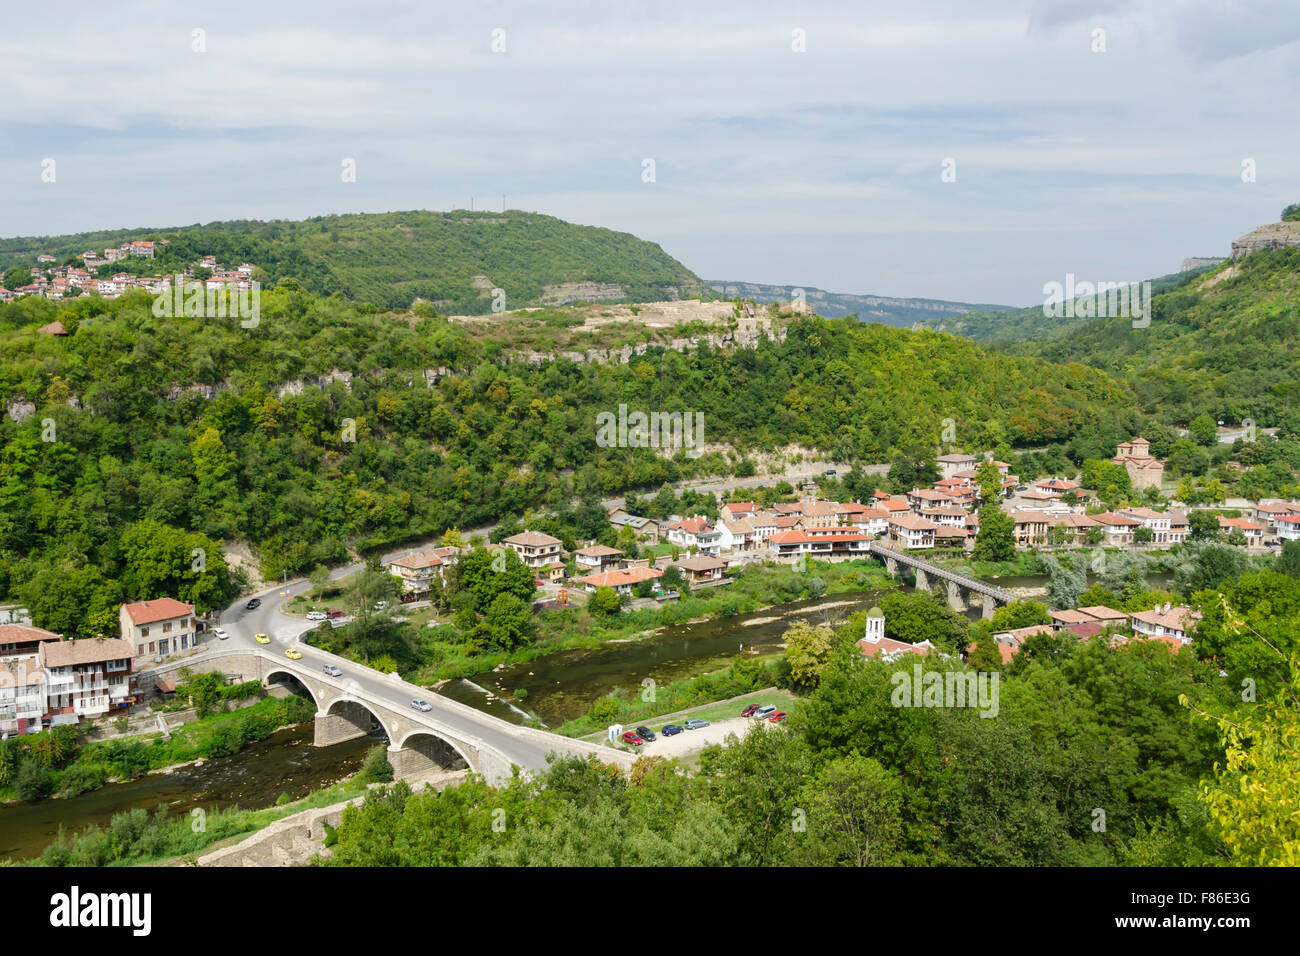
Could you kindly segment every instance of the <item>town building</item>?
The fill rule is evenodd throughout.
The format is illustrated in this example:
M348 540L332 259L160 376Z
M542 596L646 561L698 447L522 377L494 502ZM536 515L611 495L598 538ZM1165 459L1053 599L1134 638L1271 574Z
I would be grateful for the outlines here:
M51 726L76 723L83 719L104 716L110 709L129 707L133 701L129 685L136 648L130 641L118 638L96 638L43 643L40 652L40 664L46 674L47 712Z
M196 646L198 625L193 606L170 598L152 600L123 604L119 612L121 639L134 649L131 657L142 661L147 658L155 661Z

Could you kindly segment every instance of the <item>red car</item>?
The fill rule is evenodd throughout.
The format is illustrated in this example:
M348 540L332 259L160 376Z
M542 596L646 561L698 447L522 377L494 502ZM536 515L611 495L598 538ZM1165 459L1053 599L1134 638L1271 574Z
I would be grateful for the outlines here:
M341 610L331 610L326 612L326 619L335 619L343 617L345 612Z
M633 746L640 746L645 742L639 735L632 731L629 731L622 734L622 740L626 743Z
M742 710L741 715L743 717L751 717L763 705L755 703L747 706Z
M784 719L788 715L783 711L777 710L768 716L767 719L772 722L779 722Z

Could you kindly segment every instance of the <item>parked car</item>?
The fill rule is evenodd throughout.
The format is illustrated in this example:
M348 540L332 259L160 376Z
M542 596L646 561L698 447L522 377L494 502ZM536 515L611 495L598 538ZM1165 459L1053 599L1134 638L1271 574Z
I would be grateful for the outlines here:
M677 735L683 732L683 727L673 724L669 724L662 728L661 733L666 737Z
M646 742L654 741L656 737L655 733L645 726L640 726L636 728L636 733Z
M262 633L255 634L255 639L259 644L266 645L270 644L270 638L266 634Z
M778 709L772 705L766 705L758 708L750 715L757 719L762 719L767 717Z
M636 733L632 731L629 731L622 734L621 739L626 743L633 746L641 746L645 741Z
M824 477L836 477L836 469L827 469L824 473Z
M426 701L422 699L412 699L410 705L412 708L422 712L430 712L432 709L430 704Z
M308 612L306 615L306 619L312 621L321 621L326 619L326 614L323 612L314 610Z
M296 647L289 647L285 653L287 658L293 660L301 660L303 655Z
M741 715L743 717L750 717L754 715L756 711L760 709L763 705L755 703L747 706L742 710Z
M259 598L252 598L247 602L246 607L247 610L254 610L260 607L261 601Z
M343 617L345 612L337 609L326 612L325 617L331 620Z
M779 722L785 719L787 715L784 711L777 710L770 714L767 719L772 722Z
M342 670L335 665L331 664L325 664L322 669L326 675L337 678L342 676Z
M374 606L374 611L380 611L385 610L388 606L388 602L384 601L378 601Z
M709 726L709 722L699 719L692 718L685 721L683 725L686 730L698 729Z
M225 640L229 638L229 633L224 628L216 627L213 632L217 639L221 640Z

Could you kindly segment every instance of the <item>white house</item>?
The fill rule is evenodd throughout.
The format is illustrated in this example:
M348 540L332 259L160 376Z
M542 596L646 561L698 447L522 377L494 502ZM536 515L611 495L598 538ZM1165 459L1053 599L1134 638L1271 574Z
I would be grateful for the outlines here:
M197 620L194 614L194 606L169 598L123 604L119 613L121 639L127 642L134 650L133 657L138 658L164 657L191 648L197 644Z

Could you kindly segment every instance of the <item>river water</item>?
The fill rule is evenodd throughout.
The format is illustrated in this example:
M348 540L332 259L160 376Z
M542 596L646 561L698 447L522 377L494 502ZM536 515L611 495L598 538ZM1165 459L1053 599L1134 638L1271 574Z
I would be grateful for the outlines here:
M130 782L109 785L70 799L47 799L32 803L17 803L0 807L0 859L24 860L38 856L45 847L56 839L60 825L70 834L92 824L105 826L115 813L138 808L154 811L160 804L168 807L170 816L185 816L198 806L209 812L218 809L260 809L273 805L282 792L296 800L359 771L367 749L380 741L368 736L322 748L313 747L313 724L307 723L279 731L233 755L146 776Z

